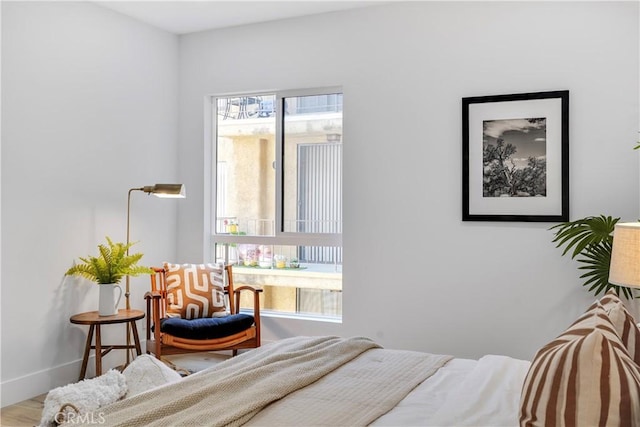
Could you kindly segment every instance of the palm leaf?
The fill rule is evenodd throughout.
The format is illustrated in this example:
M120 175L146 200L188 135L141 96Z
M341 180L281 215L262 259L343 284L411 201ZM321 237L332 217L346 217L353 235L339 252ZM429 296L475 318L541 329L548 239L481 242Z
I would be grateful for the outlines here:
M611 255L613 243L613 233L616 223L621 219L602 215L597 217L588 217L569 222L560 223L550 228L550 230L555 230L555 238L551 241L555 243L557 248L564 247L562 257L571 251L571 259L576 259L581 265L578 269L585 272L579 276L584 279L583 286L588 287L589 292L594 292L595 296L606 292L610 289L614 289L618 295L622 294L629 299L635 298L630 288L615 285L609 282L609 275Z
M550 228L550 230L558 229L555 233L555 238L551 241L557 243L556 247L560 247L566 245L562 254L563 256L573 248L572 259L585 251L591 245L596 245L605 240L613 240L612 234L616 224L620 218L613 218L602 215L598 217L588 217L570 222L564 222Z
M589 291L595 291L594 295L598 295L602 292L608 291L613 285L608 282L612 245L608 241L604 241L599 244L591 246L581 254L581 258L577 261L582 264L578 269L586 272L579 277L586 280L583 284L585 286L590 286Z

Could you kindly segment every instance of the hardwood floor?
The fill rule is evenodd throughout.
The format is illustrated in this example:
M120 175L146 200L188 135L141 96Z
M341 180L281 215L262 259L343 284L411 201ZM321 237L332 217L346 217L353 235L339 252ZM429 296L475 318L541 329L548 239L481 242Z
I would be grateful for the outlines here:
M44 399L46 398L46 393L39 396L0 409L0 426L7 427L14 427L35 426L39 425L42 413Z

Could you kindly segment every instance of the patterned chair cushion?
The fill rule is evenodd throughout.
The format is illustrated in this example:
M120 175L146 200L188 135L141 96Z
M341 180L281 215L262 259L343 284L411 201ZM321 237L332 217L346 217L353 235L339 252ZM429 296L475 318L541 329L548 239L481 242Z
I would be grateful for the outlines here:
M254 322L253 316L241 313L218 318L202 318L189 320L178 318L170 318L162 319L160 324L162 332L176 337L190 339L212 339L226 337L245 330L251 327Z
M640 366L640 329L637 325L633 317L626 308L614 290L610 290L600 301L606 311L625 347L636 364Z
M640 369L634 362L618 336L614 326L601 303L597 301L582 316L561 335L538 351L533 360L524 382L520 405L520 426L605 426L640 425Z
M211 264L173 264L164 262L167 291L167 316L188 319L225 316L227 313L225 304L224 285L224 268Z

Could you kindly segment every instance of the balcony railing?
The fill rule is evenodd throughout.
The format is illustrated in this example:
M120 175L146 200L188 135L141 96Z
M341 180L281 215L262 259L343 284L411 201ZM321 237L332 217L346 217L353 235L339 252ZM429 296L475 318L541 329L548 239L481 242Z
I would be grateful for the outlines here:
M218 98L218 115L224 120L239 120L244 119L274 117L276 107L274 95L266 95L264 96L254 96L223 98ZM341 112L343 108L341 94L329 94L321 95L289 98L285 99L285 115L302 115L320 113Z

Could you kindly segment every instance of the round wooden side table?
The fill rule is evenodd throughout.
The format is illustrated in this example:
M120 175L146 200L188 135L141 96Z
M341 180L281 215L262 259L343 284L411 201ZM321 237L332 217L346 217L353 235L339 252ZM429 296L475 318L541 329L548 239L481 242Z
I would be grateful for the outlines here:
M94 348L95 352L96 376L102 375L102 358L113 349L124 349L126 350L135 348L137 355L141 355L141 346L135 321L145 317L144 311L120 309L116 315L106 316L99 316L98 311L94 311L81 313L75 315L70 318L70 323L90 326L86 342L81 370L79 380L84 379L87 367L90 350ZM101 325L116 324L119 323L129 323L131 331L133 332L134 344L116 345L103 345L101 342ZM95 345L92 345L94 331L95 329Z

